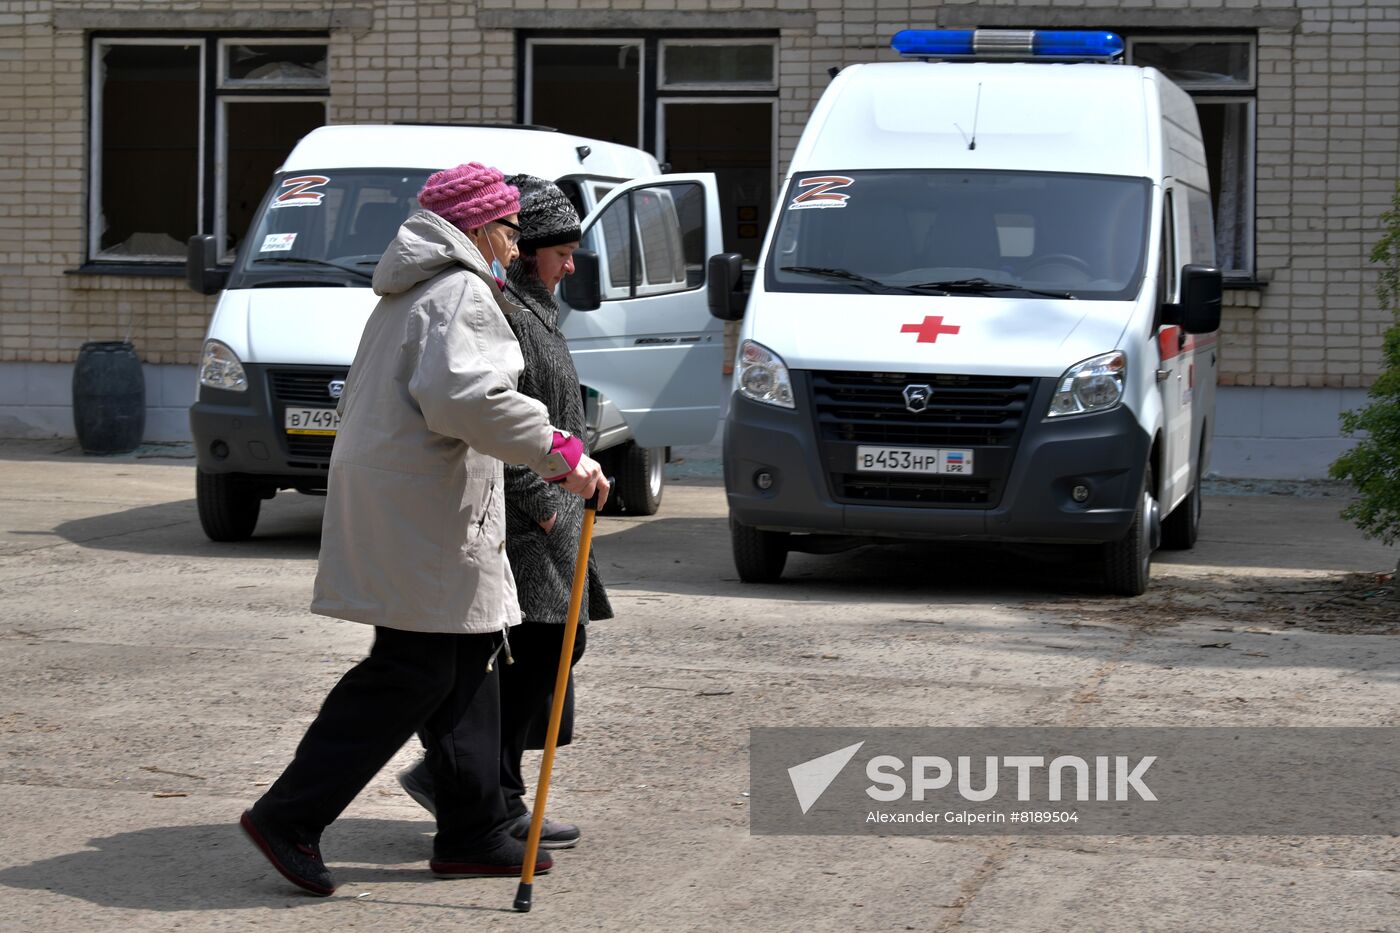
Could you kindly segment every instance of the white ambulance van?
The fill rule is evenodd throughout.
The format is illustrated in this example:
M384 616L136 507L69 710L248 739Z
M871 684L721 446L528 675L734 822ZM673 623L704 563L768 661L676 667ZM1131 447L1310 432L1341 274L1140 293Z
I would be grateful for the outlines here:
M659 505L668 447L709 442L721 417L724 326L709 311L711 288L733 291L731 255L713 266L726 277L722 285L705 282L709 260L723 249L715 176L662 174L654 157L639 149L535 127L341 126L321 127L300 140L277 173L231 266L218 262L225 251L211 234L191 238L187 274L192 289L220 295L203 348L191 424L197 459L197 503L203 530L215 541L241 540L253 534L262 501L285 489L323 493L337 424L336 404L365 323L377 300L370 287L373 269L403 220L418 208L415 196L430 173L471 160L556 181L584 217L582 246L575 256L576 271L562 285L561 318L585 392L590 448L618 482L613 493L627 512L651 515Z
M1196 538L1213 425L1221 277L1215 268L1210 190L1198 119L1191 99L1155 69L1121 66L1122 41L1112 34L966 31L902 31L893 46L912 60L847 67L832 81L811 116L793 156L743 319L733 394L724 429L724 468L735 564L746 582L778 579L790 550L824 552L887 538L1078 545L1083 559L1099 563L1109 590L1131 596L1145 591L1155 547L1190 548Z

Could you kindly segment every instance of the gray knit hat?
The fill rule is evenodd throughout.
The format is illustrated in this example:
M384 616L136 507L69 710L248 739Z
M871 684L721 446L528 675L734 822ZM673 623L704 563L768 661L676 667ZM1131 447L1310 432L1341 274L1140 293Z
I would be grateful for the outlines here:
M531 254L541 248L577 241L581 238L580 220L577 211L557 185L543 178L523 174L510 177L507 182L520 190L520 221L521 233L519 244L523 252Z

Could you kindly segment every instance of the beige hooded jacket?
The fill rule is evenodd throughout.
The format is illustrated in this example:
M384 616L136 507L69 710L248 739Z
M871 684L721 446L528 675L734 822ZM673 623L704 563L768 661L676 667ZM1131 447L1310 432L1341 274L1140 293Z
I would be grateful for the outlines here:
M374 272L373 287L381 297L364 330L341 400L343 419L333 449L319 563L311 609L319 614L402 630L449 633L488 633L521 621L516 592L504 545L503 462L520 463L545 474L554 431L542 404L516 391L523 356L499 305L504 301L480 253L465 235L436 214L421 210L404 223Z

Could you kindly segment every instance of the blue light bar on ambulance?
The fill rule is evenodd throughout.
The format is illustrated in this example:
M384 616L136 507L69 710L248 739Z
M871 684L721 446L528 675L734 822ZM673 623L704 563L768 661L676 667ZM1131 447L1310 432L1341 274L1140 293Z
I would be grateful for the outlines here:
M979 30L901 30L891 41L892 48L903 56L929 58L978 58L1001 59L1013 58L1110 61L1123 56L1124 41L1115 33L1098 31L1022 30Z

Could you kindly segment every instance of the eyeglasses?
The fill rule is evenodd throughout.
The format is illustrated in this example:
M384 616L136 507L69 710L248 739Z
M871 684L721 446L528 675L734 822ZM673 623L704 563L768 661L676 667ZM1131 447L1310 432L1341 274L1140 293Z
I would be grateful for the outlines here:
M506 235L508 242L513 245L518 243L522 232L520 227L516 224L503 218L494 222L509 229L509 231Z

